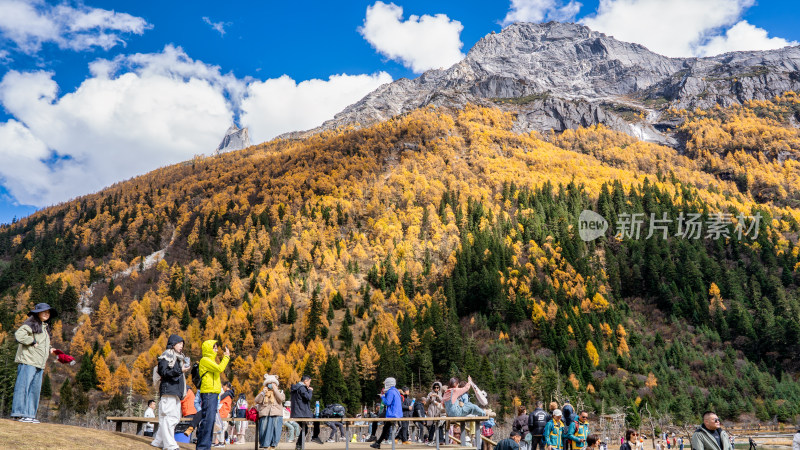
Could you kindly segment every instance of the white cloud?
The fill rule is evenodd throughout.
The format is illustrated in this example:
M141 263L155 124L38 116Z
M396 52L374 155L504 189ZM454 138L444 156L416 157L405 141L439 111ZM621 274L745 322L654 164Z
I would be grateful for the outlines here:
M724 35L718 35L713 37L705 44L698 48L698 54L702 55L715 55L733 51L766 50L780 48L791 45L798 45L796 41L788 41L782 38L776 37L769 38L767 31L751 24L746 21L740 21L726 31Z
M17 201L24 204L30 204L40 199L52 196L52 187L59 184L59 188L64 187L64 183L53 183L51 170L42 162L50 157L50 152L45 144L35 136L22 124L12 119L5 123L0 123L0 141L3 147L0 147L3 163L0 167L0 176L10 195Z
M192 59L179 47L167 46L161 53L121 55L111 60L99 59L90 64L91 76L72 92L61 94L53 73L41 71L30 72L8 71L0 82L0 104L14 118L0 125L0 182L20 204L45 206L98 190L103 187L162 166L190 159L193 155L213 152L237 114L241 114L242 123L251 127L251 135L258 141L286 132L314 127L392 78L384 72L373 75L335 75L326 80L311 80L297 83L287 76L265 81L237 78L231 74L222 74L219 68Z
M117 45L126 43L119 35L131 33L140 35L151 26L142 18L123 13L89 7L79 4L74 8L65 2L57 5L50 4L42 0L0 0L0 37L14 42L20 51L30 54L36 54L44 43L55 43L60 49L86 50L97 46L106 50Z
M769 39L765 31L740 20L744 12L754 4L754 0L601 0L595 15L583 18L581 22L593 29L613 36L624 41L640 43L652 51L668 56L679 57L709 55L719 51L748 50L754 45L761 49L776 48L784 45L785 40L777 38ZM747 41L756 38L755 42Z
M309 129L319 125L326 120L333 118L335 114L361 98L381 85L392 81L391 76L384 72L371 75L333 75L327 80L314 79L297 83L291 78L285 75L280 78L254 82L249 84L246 95L242 103L242 112L241 121L244 126L249 126L254 142L265 141L287 131Z
M212 22L209 18L204 16L202 19L205 23L209 25L213 29L218 32L222 36L224 36L226 32L224 28L226 27L224 26L230 25L230 22Z
M402 21L403 8L392 3L387 4L380 1L367 8L364 24L358 30L367 41L380 53L391 59L396 60L417 73L430 69L452 66L466 56L460 51L463 45L459 38L463 27L459 21L450 19L444 14L416 16L412 14L406 21Z
M517 22L529 22L538 23L546 20L553 20L562 22L573 21L582 6L578 1L570 0L566 5L560 0L511 0L511 8L502 22L502 26Z
M234 116L219 81L223 76L201 78L187 73L175 75L139 69L112 78L106 72L84 81L75 91L58 97L58 87L51 72L8 72L0 83L0 101L5 109L16 118L0 125L4 139L0 140L0 160L14 162L0 166L0 176L4 185L20 203L42 206L94 191L113 183L171 163L182 161L215 148ZM115 66L115 62L109 62L106 67ZM46 162L58 158L58 163Z

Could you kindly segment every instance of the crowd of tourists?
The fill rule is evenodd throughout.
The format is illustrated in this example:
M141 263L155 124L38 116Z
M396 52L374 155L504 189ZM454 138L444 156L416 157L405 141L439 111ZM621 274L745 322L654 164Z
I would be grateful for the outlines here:
M230 382L223 382L221 376L230 362L230 350L226 347L219 359L220 347L216 340L207 340L201 344L202 358L195 364L183 353L184 339L172 334L153 371L153 383L157 388L160 401L149 400L143 417L158 419L158 427L147 422L143 434L153 437L151 446L171 450L179 449L178 442L189 442L194 435L197 449L204 450L233 443L244 443L249 420L256 422L257 446L273 450L277 447L286 428L287 440L299 450L305 446L311 424L311 443L324 444L319 434L322 422L330 429L327 442L347 439L341 419L348 413L341 404L322 405L315 399L311 376L305 375L285 393L277 376L264 373L263 385L250 408L245 393L236 394ZM350 439L369 443L375 450L392 438L405 445L414 442L433 446L452 442L481 444L473 447L488 449L488 441L494 438L495 414L489 408L485 392L478 388L470 377L465 380L451 378L446 385L438 381L433 383L427 395L414 398L408 386L398 387L394 377L384 379L379 404L371 411L366 408L355 419L413 419L400 421L356 420L353 425L368 426L368 433L354 433ZM546 412L540 400L530 412L523 406L519 406L508 438L496 441L497 450L608 450L608 439L591 433L588 411L576 411L567 399L562 406L551 401ZM14 334L19 346L14 360L18 364L11 415L20 422L36 424L43 370L51 353L61 363L74 364L74 358L52 347L48 323L52 310L47 304L39 303L29 313L28 318ZM705 412L702 424L691 437L691 450L733 450L733 439L723 428L715 412ZM645 440L634 430L627 430L624 437L620 437L620 450L643 450ZM654 445L657 450L684 450L683 438L663 433ZM447 417L487 417L478 427L472 421L463 431L456 422L445 429ZM800 430L794 439L794 450L800 450ZM186 382L190 371L194 389ZM475 397L478 404L471 402L470 390ZM233 421L227 418L247 419Z

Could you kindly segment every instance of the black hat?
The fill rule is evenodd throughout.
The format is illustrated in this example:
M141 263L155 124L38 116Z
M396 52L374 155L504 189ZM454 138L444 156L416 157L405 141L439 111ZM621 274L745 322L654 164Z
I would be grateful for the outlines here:
M35 305L34 309L29 312L28 315L31 315L50 310L52 309L48 304L44 303L39 303Z
M174 348L175 345L181 342L184 342L183 338L182 338L178 335L174 334L168 337L167 348Z

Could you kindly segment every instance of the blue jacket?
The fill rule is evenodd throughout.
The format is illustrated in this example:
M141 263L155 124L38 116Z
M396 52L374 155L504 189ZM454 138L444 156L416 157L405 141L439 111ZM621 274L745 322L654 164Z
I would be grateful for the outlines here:
M567 433L567 428L563 421L552 419L547 424L544 431L544 438L546 445L549 445L555 449L563 449L563 439Z
M569 425L567 433L567 438L575 442L576 443L572 446L577 449L579 448L582 449L587 445L585 441L590 433L588 423L583 424L579 421L574 421ZM585 442L580 442L583 440Z
M386 405L386 418L402 418L403 414L402 401L401 396L397 388L393 386L381 396L383 405Z

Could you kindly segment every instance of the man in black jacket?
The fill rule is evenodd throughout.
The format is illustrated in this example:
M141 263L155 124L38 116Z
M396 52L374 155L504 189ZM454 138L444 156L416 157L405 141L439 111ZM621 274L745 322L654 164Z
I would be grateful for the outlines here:
M153 377L159 389L160 400L158 409L159 413L159 426L151 445L158 448L169 449L175 449L180 448L174 438L175 428L181 418L181 401L185 395L186 389L185 373L189 371L191 366L189 359L183 355L184 340L179 335L171 335L168 339L166 350L158 358L158 365L156 369L157 377Z
M290 418L312 418L311 401L313 394L313 388L310 386L312 378L308 375L303 375L300 382L291 387L291 407ZM304 448L305 440L305 436L308 430L308 422L298 422L300 429L300 434L296 442L296 449L300 449ZM319 422L313 422L313 429L312 442L323 444L319 436L320 426Z
M413 407L413 400L410 395L410 391L409 387L404 387L400 390L403 397L402 409L404 418L412 417ZM409 421L403 421L400 425L400 431L397 437L403 444L410 444L409 439Z
M544 450L545 446L545 441L543 437L544 429L547 423L552 418L543 409L543 403L539 400L536 404L536 408L529 414L528 421L528 430L531 434L532 438L531 446L531 450Z

